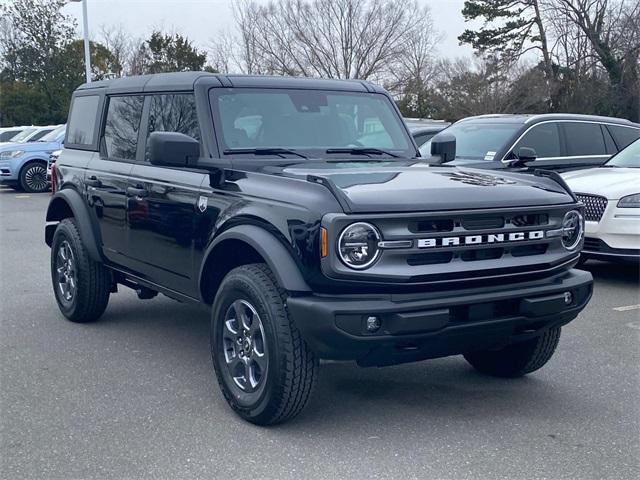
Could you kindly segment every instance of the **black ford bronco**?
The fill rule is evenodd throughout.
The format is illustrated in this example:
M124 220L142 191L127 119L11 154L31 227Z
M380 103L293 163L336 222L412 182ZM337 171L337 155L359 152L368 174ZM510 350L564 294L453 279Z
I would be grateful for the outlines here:
M71 322L97 321L118 286L132 287L143 300L161 293L177 300L201 304L211 311L211 349L217 380L230 406L244 418L259 425L287 421L303 409L317 381L319 358L353 360L364 366L381 366L461 354L480 372L505 377L520 376L542 367L554 353L562 327L576 317L592 294L592 275L574 268L583 243L583 207L558 177L547 173L491 172L440 164L456 148L450 141L434 142L435 156L422 159L389 94L368 82L270 77L237 76L187 72L115 79L82 85L72 97L65 147L51 173L54 192L46 216L45 242L51 247L52 284L60 310Z

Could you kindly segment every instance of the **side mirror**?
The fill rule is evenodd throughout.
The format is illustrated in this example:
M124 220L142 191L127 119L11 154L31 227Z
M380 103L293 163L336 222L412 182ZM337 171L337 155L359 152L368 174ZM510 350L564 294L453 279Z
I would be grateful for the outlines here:
M535 149L528 147L520 147L517 153L517 158L523 162L532 161L536 160L537 156Z
M150 164L158 166L171 166L178 167L195 166L200 154L200 146L198 141L187 135L176 132L152 132L149 138Z
M437 163L446 163L455 159L456 153L456 139L454 135L449 133L444 132L436 135L431 139L431 156L438 156L441 160Z

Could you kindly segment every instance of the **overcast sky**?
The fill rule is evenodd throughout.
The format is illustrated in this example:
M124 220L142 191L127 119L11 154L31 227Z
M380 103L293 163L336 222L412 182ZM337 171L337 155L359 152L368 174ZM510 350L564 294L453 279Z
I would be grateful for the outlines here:
M233 26L233 19L231 9L231 0L88 0L89 29L92 38L97 38L100 25L121 25L135 37L147 37L153 29L157 28L186 35L200 47L206 49L210 39L214 38L216 33ZM464 0L418 0L420 4L429 5L437 28L443 33L444 37L439 47L439 55L452 58L470 55L473 51L467 46L459 46L457 37L466 28L461 12ZM65 12L77 17L81 34L82 27L82 3L71 3L64 7Z

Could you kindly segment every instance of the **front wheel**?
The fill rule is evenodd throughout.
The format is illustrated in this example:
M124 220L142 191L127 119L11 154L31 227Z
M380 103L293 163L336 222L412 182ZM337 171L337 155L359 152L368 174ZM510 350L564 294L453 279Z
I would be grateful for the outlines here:
M231 271L224 279L217 294L212 311L211 330L211 345L213 362L219 385L225 398L233 410L246 420L259 425L269 425L283 422L297 415L307 403L315 384L318 371L318 360L301 337L285 308L286 292L279 287L271 271L265 264L252 264L239 267Z
M49 183L47 180L47 167L45 163L39 161L27 163L22 169L20 173L20 184L23 190L30 193L38 193L47 191L49 188Z
M559 341L561 328L551 328L539 336L529 340L512 344L498 350L490 350L470 353L463 356L476 370L489 375L503 377L519 377L539 369L549 361L555 351Z

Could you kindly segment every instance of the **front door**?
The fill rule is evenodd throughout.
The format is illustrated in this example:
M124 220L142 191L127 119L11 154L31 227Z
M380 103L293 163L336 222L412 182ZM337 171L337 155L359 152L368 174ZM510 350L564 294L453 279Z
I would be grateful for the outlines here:
M200 133L193 94L156 94L147 96L142 127L143 161L135 165L131 173L127 190L127 221L129 228L129 248L135 263L134 270L153 282L164 285L183 294L197 295L197 272L193 258L196 224L199 216L206 212L206 205L199 204L201 184L209 181L207 172L191 169L154 166L149 161L148 136L155 131L179 132L200 140Z
M131 173L129 186L127 190L127 215L130 232L129 239L129 250L134 262L133 269L149 280L163 285L184 294L190 295L194 294L194 277L193 256L195 229L198 215L202 213L198 203L201 185L208 176L200 172L153 166L154 165L135 165Z

